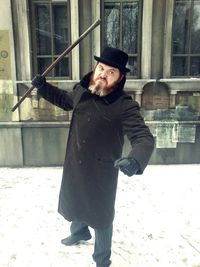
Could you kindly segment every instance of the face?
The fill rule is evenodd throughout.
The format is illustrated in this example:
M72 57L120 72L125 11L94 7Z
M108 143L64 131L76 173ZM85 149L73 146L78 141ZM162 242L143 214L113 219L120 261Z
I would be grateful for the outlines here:
M92 79L90 83L90 88L91 92L96 94L100 96L105 96L107 95L115 89L117 85L121 80L124 76L120 71L119 69L99 62L96 66L96 67L93 74Z

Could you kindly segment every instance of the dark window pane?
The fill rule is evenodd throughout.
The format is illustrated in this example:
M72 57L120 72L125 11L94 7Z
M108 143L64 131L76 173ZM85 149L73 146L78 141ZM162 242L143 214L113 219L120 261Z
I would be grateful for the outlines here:
M68 7L69 1L64 1L36 0L30 0L31 6L34 16L30 19L33 29L33 33L32 37L34 58L33 60L34 68L34 72L43 73L46 69L49 66L53 63L54 59L58 57L69 45L70 27L70 22L69 11ZM69 63L71 60L69 59L70 55L67 55L65 59L63 59L61 64L55 66L53 69L48 75L49 77L62 76L69 77L69 73L71 73Z
M123 4L122 19L123 20L122 35L123 50L127 52L129 54L136 54L137 52L137 43L138 23L138 3L136 2L137 3Z
M55 71L55 76L69 76L69 62L68 58L64 58L60 63L59 62L57 66L56 64Z
M65 6L55 6L53 7L54 19L54 48L55 54L60 54L69 46L68 41L68 30L67 25L68 27L67 18L67 7Z
M50 25L49 10L48 6L44 5L38 5L36 8L36 30L37 48L37 54L40 55L50 55L51 53L51 36Z
M129 57L128 63L127 66L131 71L128 73L127 72L127 76L137 76L138 74L137 58L138 57Z
M191 60L191 75L194 76L200 76L200 57L192 57Z
M38 73L42 74L51 63L51 58L38 58ZM50 76L52 75L52 72L51 72L47 75Z
M139 27L139 22L141 19L140 14L141 14L140 10L143 1L138 0L130 1L120 0L116 1L108 0L104 0L103 5L102 16L104 17L103 38L103 46L112 46L121 49L127 53L129 57L129 61L127 65L131 72L127 74L130 76L139 76L138 70L139 60L139 49L138 45L139 41L138 39Z
M174 57L173 60L173 76L183 76L187 75L187 61L185 57Z
M194 4L193 15L192 24L191 41L191 52L192 54L196 53L200 53L200 1L195 1Z
M188 46L187 42L188 38L189 16L190 6L188 3L184 2L180 1L182 2L177 1L175 6L174 15L173 37L173 54L180 54L187 53Z
M104 8L104 12L105 16L104 17L105 29L104 42L105 46L108 46L106 45L120 48L120 5L118 4L105 4Z

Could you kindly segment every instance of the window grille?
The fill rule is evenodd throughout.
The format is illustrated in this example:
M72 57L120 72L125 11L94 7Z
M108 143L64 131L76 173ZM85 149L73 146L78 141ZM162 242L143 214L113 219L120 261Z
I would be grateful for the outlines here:
M128 67L132 71L128 74L133 77L138 77L140 69L140 43L141 17L142 1L138 0L128 1L122 0L120 1L106 0L102 2L102 20L103 24L102 31L102 46L112 46L121 49L127 53L129 57Z
M174 4L173 32L172 55L172 76L181 77L195 77L200 76L200 15L200 0L176 0Z
M37 0L31 0L31 15L32 15L30 23L31 27L32 39L33 61L33 69L34 73L42 73L70 44L70 26L69 5L69 1ZM71 60L69 55L66 55L61 62L57 64L53 70L47 75L50 77L55 78L70 78L71 74Z

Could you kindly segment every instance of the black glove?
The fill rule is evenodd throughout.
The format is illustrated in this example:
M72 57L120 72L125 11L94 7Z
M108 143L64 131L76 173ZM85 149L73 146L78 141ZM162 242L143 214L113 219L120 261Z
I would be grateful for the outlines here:
M114 167L118 167L125 175L130 176L131 176L137 173L140 168L140 165L139 164L135 159L131 158L127 158L123 157L125 158L121 158L115 161Z
M37 75L33 78L31 82L33 86L34 86L39 89L43 87L44 86L46 82L46 78L41 75L37 74L39 75Z

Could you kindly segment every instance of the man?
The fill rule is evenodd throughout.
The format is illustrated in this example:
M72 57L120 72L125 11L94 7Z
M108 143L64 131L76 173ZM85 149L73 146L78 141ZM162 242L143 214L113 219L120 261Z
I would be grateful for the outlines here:
M71 222L71 235L60 242L68 246L77 244L80 240L89 240L91 236L88 226L93 227L95 234L95 244L93 257L97 267L108 267L111 263L110 258L111 254L112 232L112 225L114 217L114 208L117 185L118 173L119 169L124 173L129 176L136 174L142 174L147 165L153 150L154 145L154 141L153 137L140 114L138 103L132 100L130 96L123 91L124 85L126 81L126 74L129 70L126 66L128 59L128 55L122 51L118 49L110 47L106 47L100 57L94 56L97 63L94 71L87 74L79 83L75 85L71 93L59 89L51 85L41 76L37 76L32 80L32 84L37 87L40 95L53 104L65 110L73 110L69 133L61 187L59 201L58 211L66 219ZM124 135L127 135L132 147L128 156L122 158L122 152L124 141Z

